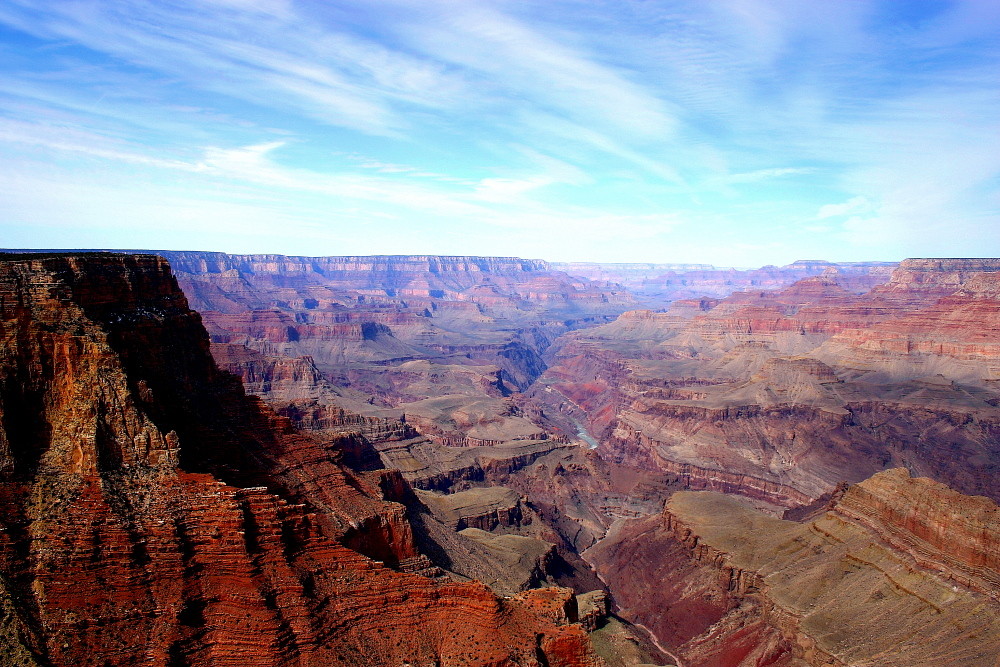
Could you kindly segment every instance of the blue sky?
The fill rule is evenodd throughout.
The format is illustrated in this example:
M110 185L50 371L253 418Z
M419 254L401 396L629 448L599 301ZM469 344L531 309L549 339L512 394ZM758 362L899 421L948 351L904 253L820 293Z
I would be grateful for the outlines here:
M711 262L720 265L756 266L804 258L897 260L909 256L1000 256L1000 2L745 0L638 1L314 0L41 1L5 0L0 5L0 247L92 247L194 249L295 254L454 254L513 255L563 261Z

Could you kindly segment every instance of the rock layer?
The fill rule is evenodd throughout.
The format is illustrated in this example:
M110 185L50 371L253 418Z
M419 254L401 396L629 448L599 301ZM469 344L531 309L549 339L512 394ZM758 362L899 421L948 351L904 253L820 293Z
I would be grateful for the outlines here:
M0 460L0 504L0 650L16 665L305 665L416 664L481 665L598 664L575 617L572 591L545 589L502 600L480 583L454 584L404 572L422 568L404 506L390 499L404 499L408 488L398 474L386 471L354 472L343 464L342 439L315 439L295 432L288 421L243 394L237 380L215 368L200 317L189 309L166 263L156 256L8 256L0 264Z
M720 300L704 300L663 313L631 310L613 323L565 335L554 347L553 362L529 395L552 426L566 434L580 423L602 443L600 451L609 460L680 475L689 487L721 490L786 507L802 504L831 491L841 481L857 482L885 468L902 466L919 475L930 476L963 492L1000 498L996 475L1000 461L1000 399L995 379L1000 351L995 344L1000 311L1000 266L996 260L905 260L886 282L858 295L835 273L804 279L782 290L741 292Z
M341 372L345 362L370 361L393 365L418 358L462 364L471 359L500 367L508 383L524 387L544 368L539 353L575 319L591 319L615 315L633 302L631 296L617 286L599 286L553 269L547 262L515 258L424 256L314 257L158 251L172 262L193 307L205 315L210 331L217 342L237 342L261 351L276 351L289 356L309 354L325 373Z
M688 491L674 496L661 516L628 523L587 554L612 586L624 614L648 625L689 664L729 666L760 665L971 665L995 665L1000 643L997 573L992 559L999 530L996 505L987 499L964 496L930 480L912 478L902 469L884 472L847 490L825 513L803 523L774 519L721 494ZM661 581L659 572L673 572Z

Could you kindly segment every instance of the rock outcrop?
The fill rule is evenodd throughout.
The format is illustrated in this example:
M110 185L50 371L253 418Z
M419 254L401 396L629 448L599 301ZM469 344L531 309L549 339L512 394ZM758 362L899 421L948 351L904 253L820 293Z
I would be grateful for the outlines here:
M683 492L673 497L662 515L629 522L587 553L611 586L624 615L645 624L687 664L740 667L745 665L880 666L945 664L974 666L995 664L1000 650L1000 592L995 554L1000 531L997 504L984 498L964 496L928 479L910 477L903 469L883 472L846 490L823 514L802 523L777 519L745 506L733 498L710 492Z
M344 464L350 436L317 438L296 431L288 420L243 393L239 380L214 366L200 316L189 309L166 262L159 257L110 255L10 256L0 261L0 637L0 653L13 665L359 665L364 664L599 665L576 618L572 590L544 589L501 600L483 584L446 582L411 573L431 566L417 550L403 503L412 494L397 472L373 469L358 472Z
M1000 320L1000 264L995 260L905 260L887 281L859 295L835 272L809 277L781 290L739 292L721 300L704 300L665 312L629 311L612 323L565 335L551 349L551 366L530 391L529 399L555 432L572 433L580 424L601 443L600 452L609 460L680 476L687 487L735 493L784 508L805 504L831 491L841 481L858 482L885 468L904 466L914 474L931 477L963 492L1000 498L996 475L1000 460L1000 398L996 384L1000 351L995 342Z
M894 469L879 474L861 484L849 487L833 506L834 512L867 528L896 550L906 554L922 567L940 573L943 577L1000 601L1000 509L995 502L983 497L963 496L945 486L924 478L911 478L905 469Z
M354 433L373 443L380 443L385 463L404 467L411 481L423 485L411 472L416 468L390 457L396 443L424 436L442 452L452 447L529 449L552 436L511 394L528 386L546 368L541 356L554 339L567 330L609 320L635 303L621 287L570 276L540 261L511 258L414 256L306 257L165 251L158 253L170 260L192 305L201 312L211 337L213 354L222 368L240 376L248 392L260 397L299 428L326 437ZM355 454L369 468L374 450L358 445ZM444 454L422 458L424 465L438 469L436 458L455 458ZM452 483L441 476L427 488L438 488ZM576 437L558 439L540 449L566 444ZM444 476L455 477L455 467L446 465ZM478 466L469 466L469 475L482 475Z

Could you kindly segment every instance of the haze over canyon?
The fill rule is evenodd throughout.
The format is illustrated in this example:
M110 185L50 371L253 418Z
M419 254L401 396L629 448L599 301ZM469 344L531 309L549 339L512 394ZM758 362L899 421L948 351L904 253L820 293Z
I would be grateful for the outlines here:
M0 655L10 665L228 665L253 666L389 665L801 667L1000 664L1000 259L908 259L898 263L806 261L739 271L706 265L561 263L511 257L403 255L309 257L188 251L11 251L0 256Z

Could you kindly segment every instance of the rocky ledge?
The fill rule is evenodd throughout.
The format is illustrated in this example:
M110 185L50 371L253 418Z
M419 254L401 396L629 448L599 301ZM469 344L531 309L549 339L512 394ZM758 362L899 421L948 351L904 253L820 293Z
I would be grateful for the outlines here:
M398 473L381 470L356 471L346 465L342 438L312 438L294 430L289 421L243 393L239 380L215 367L200 316L189 309L166 262L157 256L92 255L6 256L0 263L0 650L5 665L297 666L380 664L518 665L599 665L576 618L573 592L553 587L503 599L478 582L457 584L410 573L427 569L428 561L417 552L405 507L396 501L412 493Z
M614 591L623 615L646 625L687 664L814 666L866 665L881 666L946 664L971 667L994 663L1000 649L1000 628L996 562L997 506L987 498L963 496L927 479L909 477L905 470L889 470L847 489L823 514L801 523L769 517L731 497L711 492L681 492L672 497L662 515L624 524L586 554Z

